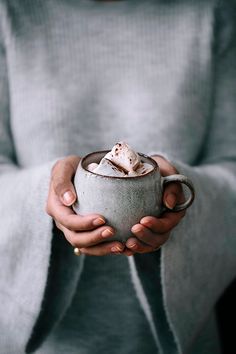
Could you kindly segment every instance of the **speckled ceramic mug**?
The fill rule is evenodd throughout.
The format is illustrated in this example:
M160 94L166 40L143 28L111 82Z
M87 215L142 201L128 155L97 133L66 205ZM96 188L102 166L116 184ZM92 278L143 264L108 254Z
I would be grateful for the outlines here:
M171 182L183 183L188 186L190 193L189 197L184 203L176 205L170 212L176 212L188 208L192 203L194 199L194 188L192 183L189 178L183 175L177 174L164 177L161 176L159 167L155 160L143 154L139 153L142 161L153 165L154 169L145 175L130 177L122 177L104 176L88 171L86 167L93 162L99 163L108 151L98 151L90 154L81 159L74 178L74 183L78 198L73 207L75 212L81 215L93 213L98 213L104 216L108 225L113 226L116 232L110 240L126 241L131 235L131 229L133 225L138 223L142 217L150 215L155 216L159 216L163 211L168 210L162 203L163 196L163 192L165 185Z

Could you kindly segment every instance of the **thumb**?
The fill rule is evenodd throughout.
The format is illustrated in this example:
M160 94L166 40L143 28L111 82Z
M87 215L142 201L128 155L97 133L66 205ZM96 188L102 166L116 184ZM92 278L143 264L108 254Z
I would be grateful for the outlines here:
M72 182L73 177L75 174L76 170L79 160L78 158L73 156L74 160L70 161L73 157L69 157L63 160L58 161L54 167L53 169L52 176L52 181L54 190L56 194L64 205L69 206L71 206L76 200L76 194L74 186Z
M164 204L167 208L172 210L176 205L180 198L182 191L182 189L180 185L176 183L170 183L166 185L164 192L163 198L163 202Z
M65 190L62 194L61 198L60 198L64 205L69 206L71 206L76 200L76 193L74 189L74 187L72 183L68 183L68 184L69 185L65 186Z

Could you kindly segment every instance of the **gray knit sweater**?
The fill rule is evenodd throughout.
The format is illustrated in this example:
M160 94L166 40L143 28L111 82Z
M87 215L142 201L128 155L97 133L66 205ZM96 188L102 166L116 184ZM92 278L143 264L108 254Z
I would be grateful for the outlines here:
M235 19L233 4L221 2L216 11L216 1L210 0L141 1L135 0L106 3L89 0L0 0L0 206L1 223L0 234L0 354L19 354L36 350L57 327L70 305L79 283L84 263L84 257L74 257L70 246L61 238L52 238L52 220L44 211L52 164L60 157L73 153L81 156L91 151L110 148L116 140L127 140L136 150L148 153L163 152L176 166L180 172L189 176L195 184L197 198L181 224L173 231L170 239L162 249L159 271L158 254L140 255L129 258L128 273L158 351L162 353L216 353L208 348L205 340L198 340L216 301L236 274L236 162L236 48L231 17ZM220 20L215 27L216 15Z

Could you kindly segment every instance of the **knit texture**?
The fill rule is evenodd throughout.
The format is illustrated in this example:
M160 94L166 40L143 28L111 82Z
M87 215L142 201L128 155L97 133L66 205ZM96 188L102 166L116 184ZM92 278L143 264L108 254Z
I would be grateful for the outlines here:
M196 187L196 200L161 251L161 299L156 293L156 301L162 304L166 323L176 347L172 351L181 353L194 352L194 345L216 301L235 275L236 263L235 251L236 197L236 98L236 49L231 18L233 11L227 9L230 4L221 2L218 12L230 15L215 30L216 1L144 1L98 2L87 0L46 0L0 0L0 171L1 219L0 242L1 265L0 276L0 347L3 354L19 354L24 352L27 345L35 348L33 338L39 346L46 336L40 336L39 331L49 319L48 333L58 323L71 303L82 269L83 258L75 258L67 250L65 259L61 256L53 277L49 277L52 230L52 222L44 210L52 165L59 157L74 154L83 155L92 151L110 148L116 141L125 140L138 151L146 153L163 151L180 172L190 177ZM157 265L150 255L145 270L143 256L134 256L138 277L152 311L153 322L157 325L158 319L148 281L147 269L151 274ZM54 287L56 301L47 317L44 309L49 308L45 296L53 281L59 286L60 292ZM164 336L156 326L156 331L159 337L159 351L168 354ZM145 309L143 297L139 296L140 306ZM63 272L65 283L57 282ZM65 270L70 263L70 278ZM224 22L231 24L224 30Z
M118 354L122 353L133 354L131 353L144 354L157 353L157 348L148 323L139 304L134 288L130 279L130 275L127 258L114 255L104 257L86 257L82 274L71 305L61 322L54 329L46 339L42 346L35 352L38 354L61 354L68 353L72 354L83 353L83 354L102 353Z

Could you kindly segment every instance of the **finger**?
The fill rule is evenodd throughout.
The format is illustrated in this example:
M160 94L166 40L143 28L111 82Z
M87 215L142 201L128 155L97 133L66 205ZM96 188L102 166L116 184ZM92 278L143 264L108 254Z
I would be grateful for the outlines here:
M163 197L163 202L164 204L167 208L172 210L176 205L176 204L184 201L184 197L182 187L180 184L181 183L174 183L168 183L165 187Z
M163 204L169 209L173 209L177 203L181 203L185 200L181 184L179 183L173 182L175 183L169 183L165 185L165 188L163 196ZM178 172L176 168L168 161L164 158L161 156L155 155L151 157L159 164L161 175L164 176L168 176L174 174L178 174Z
M57 209L54 213L54 218L61 224L68 229L72 231L85 231L92 230L96 228L105 224L105 221L103 217L98 214L91 214L84 216L78 215L76 214L71 210L66 207L61 206L57 208Z
M55 220L54 221L57 228L58 229L63 232L63 228L64 226Z
M159 247L166 242L169 237L169 233L162 234L162 235L152 232L151 230L140 224L137 224L133 226L131 230L134 235L135 235L137 239L150 246L153 248Z
M153 251L153 247L150 246L143 243L139 240L137 238L131 237L126 242L126 247L132 251L135 251L135 253L148 253Z
M123 250L122 254L127 256L130 257L128 256L133 256L135 253L135 251L132 251L126 247L125 246L124 252Z
M151 157L157 162L160 169L161 175L163 176L167 176L173 174L177 174L179 173L175 167L166 159L163 156L159 155L155 155Z
M159 218L151 216L146 216L140 220L140 224L150 229L152 232L160 234L164 234L170 232L173 228L177 226L186 213L186 212L187 211L184 210L177 212L167 212L165 213Z
M125 247L125 245L119 242L115 241L113 242L108 242L103 244L90 247L82 248L80 248L81 253L86 255L93 256L102 256L114 254L121 254Z
M62 203L68 206L73 204L76 199L76 193L72 181L72 179L75 174L80 158L77 156L70 156L65 159L60 160L55 164L52 170L52 182L53 188L56 194L60 199Z
M90 247L96 245L105 241L114 236L115 232L111 227L107 226L103 227L101 227L91 231L78 232L78 233L71 231L62 226L62 230L67 240L75 247L81 248L86 247Z
M48 198L47 212L50 216L54 218L54 220L58 222L68 229L72 231L76 231L91 230L97 227L105 224L105 218L99 214L91 214L83 216L74 213L72 209L68 207L63 205L57 196L56 196L54 191L52 190L50 198Z

